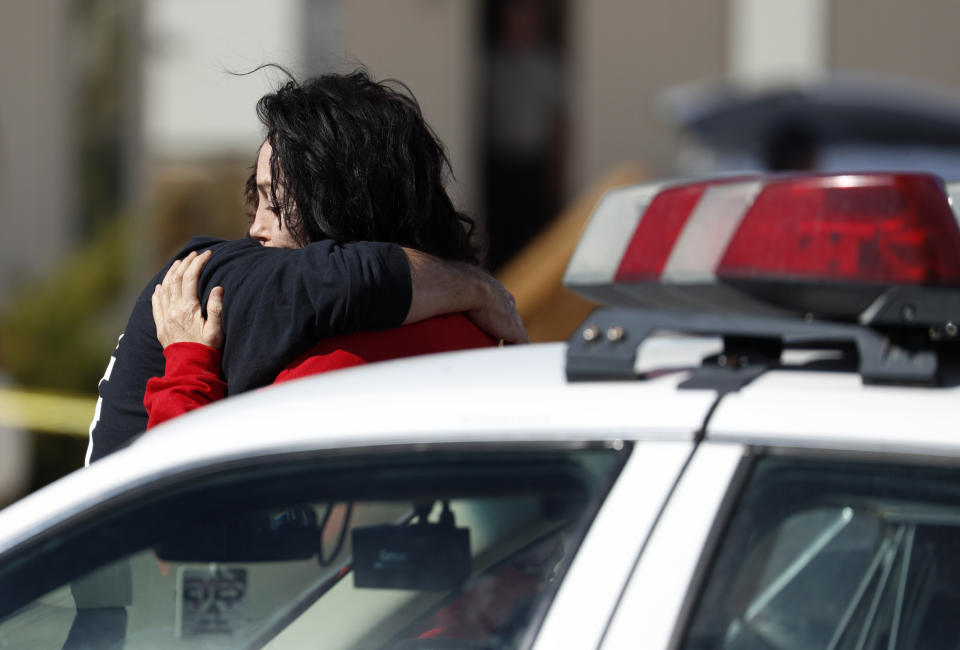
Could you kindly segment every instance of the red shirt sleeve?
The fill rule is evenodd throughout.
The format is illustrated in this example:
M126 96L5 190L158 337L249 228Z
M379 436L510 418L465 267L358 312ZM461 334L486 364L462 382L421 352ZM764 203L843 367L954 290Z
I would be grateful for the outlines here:
M147 429L194 409L223 398L226 393L226 383L221 374L222 351L197 343L173 343L163 350L165 360L165 373L163 377L153 377L148 380L143 400L148 416Z
M372 362L432 353L495 346L497 342L481 331L463 314L451 314L430 318L420 322L380 331L362 332L325 339L293 361L276 377L275 384L310 375Z

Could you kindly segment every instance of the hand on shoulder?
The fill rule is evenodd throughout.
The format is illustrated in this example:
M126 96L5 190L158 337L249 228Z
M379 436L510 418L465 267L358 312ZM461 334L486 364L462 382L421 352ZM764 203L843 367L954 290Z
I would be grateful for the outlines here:
M213 252L207 250L200 254L192 252L183 259L174 261L165 275L162 284L156 285L151 301L158 340L164 348L173 343L184 342L200 343L216 349L222 348L224 340L221 321L224 288L218 286L211 290L207 305L207 318L203 317L199 300L198 291L200 273Z

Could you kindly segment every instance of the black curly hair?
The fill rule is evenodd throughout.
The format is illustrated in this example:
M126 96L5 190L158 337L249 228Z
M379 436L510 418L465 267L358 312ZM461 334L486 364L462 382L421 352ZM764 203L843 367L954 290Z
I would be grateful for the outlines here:
M327 238L341 242L365 240L396 243L448 259L478 263L474 220L455 208L443 184L451 168L442 144L426 122L417 102L408 88L398 81L376 82L362 69L346 74L327 74L302 82L292 79L257 102L257 115L266 128L266 141L271 144L271 200L279 208L278 219L300 245ZM252 175L246 187L248 209L256 210L256 180Z

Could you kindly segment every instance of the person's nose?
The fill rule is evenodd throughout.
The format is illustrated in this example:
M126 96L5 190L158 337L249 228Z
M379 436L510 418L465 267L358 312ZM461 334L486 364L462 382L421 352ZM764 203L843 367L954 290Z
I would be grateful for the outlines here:
M270 231L268 219L275 219L275 217L266 210L258 207L255 213L254 219L249 228L249 236L257 240L262 245L267 244L270 240Z

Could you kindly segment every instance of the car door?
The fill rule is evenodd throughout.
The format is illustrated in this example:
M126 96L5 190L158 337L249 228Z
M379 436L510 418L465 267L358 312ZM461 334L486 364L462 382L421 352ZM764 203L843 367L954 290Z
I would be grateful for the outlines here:
M750 650L788 650L812 648L955 648L960 642L960 626L953 612L960 603L957 582L960 552L960 457L955 430L958 413L956 389L864 385L856 374L771 372L746 388L723 398L712 416L707 433L653 531L605 637L604 648L623 647ZM712 470L712 485L699 469L702 458L726 456L722 471ZM682 498L687 484L697 486L688 499Z
M721 517L731 489L744 463L747 447L737 444L699 444L664 504L653 529L638 558L600 645L604 650L626 648L668 648L677 632L677 622L682 619L688 607L690 588L699 573L703 554L718 529L717 520Z
M535 634L544 612L619 473L635 450L630 442L612 446L601 442L525 443L514 441L509 444L470 444L304 452L238 459L205 467L189 467L109 499L5 553L0 564L0 645L12 647L299 647L322 638L324 647L415 647L422 638L521 647Z
M690 615L679 628L674 642L686 649L717 648L747 650L822 648L833 650L859 648L955 648L960 640L960 621L954 616L960 601L957 579L960 567L960 465L937 457L875 456L796 451L782 454L759 454L752 459L742 488L700 582L692 592Z

